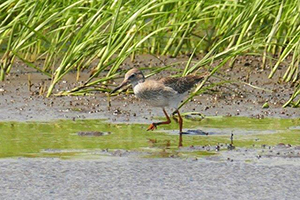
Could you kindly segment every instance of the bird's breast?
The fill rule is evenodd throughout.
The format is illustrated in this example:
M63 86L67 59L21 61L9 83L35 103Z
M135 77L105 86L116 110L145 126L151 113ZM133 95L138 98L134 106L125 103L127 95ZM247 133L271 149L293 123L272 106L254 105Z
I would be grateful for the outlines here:
M167 87L161 83L153 80L154 81L150 80L149 81L137 84L133 89L136 96L141 99L145 101L152 106L157 107L169 107L173 100L176 99L177 93L176 91L169 87Z
M134 93L137 97L141 99L148 100L155 99L159 97L159 92L155 82L149 81L151 82L147 81L149 82L145 82L137 84L133 89Z

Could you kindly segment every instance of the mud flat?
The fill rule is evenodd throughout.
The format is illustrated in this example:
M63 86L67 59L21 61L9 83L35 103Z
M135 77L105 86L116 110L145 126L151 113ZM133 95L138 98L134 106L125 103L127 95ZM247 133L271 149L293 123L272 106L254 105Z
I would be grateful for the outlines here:
M205 159L198 160L166 159L135 159L134 158L122 158L103 160L77 160L41 159L9 159L1 160L0 164L1 198L6 199L191 199L225 199L298 199L300 195L298 184L300 180L299 169L299 160L289 160L289 163L279 162L283 160L272 160L267 162L257 163L251 163L232 161L209 161Z
M148 123L152 117L163 116L162 110L149 107L144 103L139 101L132 95L126 95L122 94L111 98L112 101L110 109L108 106L108 99L106 94L96 92L90 96L73 96L57 97L53 95L49 99L40 94L41 88L45 87L50 81L48 77L35 72L31 69L19 63L7 77L5 82L0 83L0 121L21 121L36 120L41 121L57 119L87 118L92 119L104 118L111 121L122 122L143 122ZM243 116L259 118L269 117L286 118L299 118L300 114L298 109L288 107L282 109L282 105L288 100L294 89L290 83L282 83L280 78L286 70L280 67L272 79L267 78L271 70L260 71L260 58L252 57L244 57L237 61L237 67L222 71L218 76L226 80L247 82L257 87L263 88L264 90L256 89L244 84L226 84L215 88L195 98L182 108L182 112L189 112L196 111L208 116ZM123 68L128 69L134 66L150 66L157 67L162 66L161 62L148 57L137 57L135 64L130 62L125 63ZM76 74L71 73L66 75L63 81L56 85L54 92L71 89L77 85L75 80ZM186 62L187 57L176 59L164 58L164 64L178 63L178 69L183 68ZM165 71L152 78L175 74L180 72L172 71ZM89 74L83 72L79 80L86 80ZM212 77L211 82L220 82L220 79ZM268 103L269 107L264 109L262 107L264 103ZM29 88L28 81L30 79L31 86ZM115 81L118 83L121 79Z

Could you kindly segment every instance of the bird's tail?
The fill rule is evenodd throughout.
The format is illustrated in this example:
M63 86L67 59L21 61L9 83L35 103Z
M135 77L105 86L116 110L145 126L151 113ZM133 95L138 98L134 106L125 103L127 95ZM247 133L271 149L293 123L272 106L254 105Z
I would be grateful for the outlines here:
M201 81L210 74L210 72L206 72L200 75L190 75L192 76L196 77L194 78L196 83L200 82Z

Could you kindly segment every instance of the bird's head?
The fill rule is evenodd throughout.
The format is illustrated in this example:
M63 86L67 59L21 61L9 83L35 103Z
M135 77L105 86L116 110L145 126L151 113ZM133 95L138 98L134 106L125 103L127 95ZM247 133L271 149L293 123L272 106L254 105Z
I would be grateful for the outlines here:
M136 68L134 68L130 70L125 74L125 77L122 83L111 92L112 93L113 93L125 86L129 84L130 84L134 87L136 85L141 82L144 82L145 78L142 72Z

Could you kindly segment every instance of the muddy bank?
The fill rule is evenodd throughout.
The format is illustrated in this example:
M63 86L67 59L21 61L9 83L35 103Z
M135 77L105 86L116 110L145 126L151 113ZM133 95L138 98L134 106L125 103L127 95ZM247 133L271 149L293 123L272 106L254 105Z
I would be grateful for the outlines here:
M56 97L53 95L49 98L44 97L44 91L51 80L47 77L35 72L20 63L16 62L16 66L8 76L6 81L0 83L0 120L11 121L43 120L88 118L92 119L103 118L113 121L120 122L138 122L149 123L154 116L163 116L161 109L148 107L145 103L138 100L132 95L121 94L111 98L112 102L109 109L107 94L96 92L89 96L74 96ZM261 71L259 68L260 59L255 57L244 57L236 62L236 66L232 69L225 69L209 80L212 83L220 82L221 80L242 81L249 83L257 87L264 88L265 90L256 89L245 84L227 84L215 87L201 95L196 97L182 108L182 112L199 112L205 115L212 116L246 116L258 118L270 117L291 118L299 117L299 109L291 108L282 108L282 106L289 98L293 92L293 88L290 83L281 83L281 78L286 69L280 68L272 79L267 78L270 70ZM135 62L126 61L123 68L128 69L134 66L147 66L156 67L163 66L162 62L146 56L139 56ZM184 57L175 59L167 58L163 58L164 65L177 63L177 71L165 71L151 78L155 78L179 73L188 59ZM63 90L67 90L72 88L79 84L75 82L76 73L65 75L65 79L56 86L54 93ZM81 73L80 81L84 80L88 77L88 73ZM269 108L262 108L264 103L268 103ZM119 83L122 79L118 79L115 83Z

